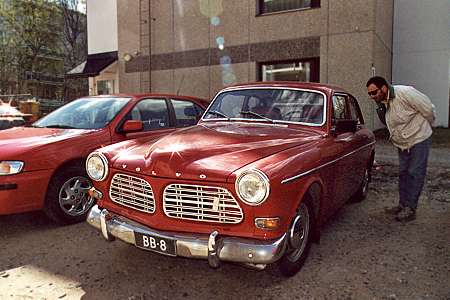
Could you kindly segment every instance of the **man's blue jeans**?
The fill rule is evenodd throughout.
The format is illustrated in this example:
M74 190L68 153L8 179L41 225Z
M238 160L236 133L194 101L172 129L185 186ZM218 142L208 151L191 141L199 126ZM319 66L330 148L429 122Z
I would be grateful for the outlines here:
M431 144L431 137L419 143L408 150L403 150L398 149L399 161L399 187L400 199L399 204L403 207L411 207L414 211L417 207L419 197L423 188L426 174L427 164L429 151Z

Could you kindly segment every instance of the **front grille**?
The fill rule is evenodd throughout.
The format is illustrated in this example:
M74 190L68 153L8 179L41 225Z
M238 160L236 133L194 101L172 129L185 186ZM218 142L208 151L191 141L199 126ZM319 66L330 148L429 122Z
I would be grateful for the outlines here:
M223 188L206 186L182 184L171 184L165 188L163 198L163 205L165 214L169 217L183 219L207 222L226 223L236 224L242 221L243 217L243 213L241 208L229 191Z
M148 213L153 213L155 210L155 203L152 188L148 182L140 178L124 174L117 173L113 176L109 192L110 197L113 202L141 211Z

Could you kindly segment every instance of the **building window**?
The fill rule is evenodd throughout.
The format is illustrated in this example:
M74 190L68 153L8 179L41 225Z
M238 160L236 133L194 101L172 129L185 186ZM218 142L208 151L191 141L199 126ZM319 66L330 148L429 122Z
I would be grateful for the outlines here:
M290 10L299 9L311 8L320 7L320 0L258 0L258 14L263 14Z
M113 94L114 92L114 80L98 80L97 83L97 95L104 95Z
M260 64L260 80L265 81L290 81L313 82L319 82L319 59L315 59L303 60L280 62L276 62L264 63Z

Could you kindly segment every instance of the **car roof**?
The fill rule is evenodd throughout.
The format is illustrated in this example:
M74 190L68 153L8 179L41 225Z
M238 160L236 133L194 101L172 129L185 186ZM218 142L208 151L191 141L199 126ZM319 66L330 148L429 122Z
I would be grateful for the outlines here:
M211 102L207 100L199 97L172 94L162 93L141 93L137 94L133 93L121 93L119 94L100 95L80 97L83 98L133 98L138 99L154 97L155 98L173 98L191 100L199 102L206 106Z
M84 97L97 98L109 98L113 97L118 98L137 98L158 97L165 97L180 98L184 98L198 100L202 100L206 101L207 100L199 97L181 95L162 93L117 93L119 94L98 95L86 96Z
M264 87L271 88L275 87L280 88L291 88L308 89L312 89L324 92L325 93L330 93L334 91L348 93L345 89L336 85L320 83L310 82L281 81L274 81L270 82L256 82L240 84L233 85L226 88L224 90L230 89L243 88L251 88L255 87L259 88Z

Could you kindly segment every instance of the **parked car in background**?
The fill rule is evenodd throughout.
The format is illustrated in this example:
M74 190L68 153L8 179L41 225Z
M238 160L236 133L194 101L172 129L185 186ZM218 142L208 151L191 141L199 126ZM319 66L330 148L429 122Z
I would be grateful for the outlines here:
M24 126L27 122L27 120L32 116L29 114L24 114L14 107L0 101L0 130L6 129L14 127Z
M119 239L143 249L167 255L207 259L211 266L216 267L223 261L239 262L257 268L276 262L282 275L290 276L299 271L305 260L312 241L318 238L320 225L351 197L360 200L366 196L375 152L375 137L366 127L356 99L340 87L310 83L278 82L247 84L226 88L219 92L197 125L156 140L131 140L99 149L89 155L86 165L88 174L95 183L89 193L99 200L88 215L87 222L99 230L107 240Z
M84 220L94 201L87 193L92 184L85 171L85 161L88 154L99 147L129 139L138 139L144 137L155 140L174 131L178 128L195 125L208 104L205 100L191 97L157 94L129 95L86 97L73 101L54 111L36 122L30 127L12 128L0 132L0 215L43 209L50 218L59 223L67 224Z

